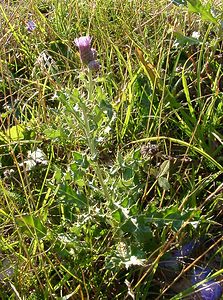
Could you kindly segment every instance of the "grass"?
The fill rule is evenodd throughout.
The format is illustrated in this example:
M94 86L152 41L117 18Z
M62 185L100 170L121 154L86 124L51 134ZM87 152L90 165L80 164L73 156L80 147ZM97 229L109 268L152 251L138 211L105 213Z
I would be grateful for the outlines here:
M223 128L222 123L223 102L222 59L222 7L217 1L202 3L198 1L138 1L103 0L89 1L64 0L60 1L16 1L5 1L0 4L1 33L0 38L0 92L1 100L0 155L0 194L1 198L0 215L0 299L9 299L204 299L205 284L214 284L213 295L207 294L208 299L220 299L222 286L222 256L223 252L222 229ZM100 71L91 73L81 62L74 39L89 34L93 39L93 46L97 51L101 66ZM27 30L27 21L33 21L37 27L33 30ZM211 6L215 13L210 12Z

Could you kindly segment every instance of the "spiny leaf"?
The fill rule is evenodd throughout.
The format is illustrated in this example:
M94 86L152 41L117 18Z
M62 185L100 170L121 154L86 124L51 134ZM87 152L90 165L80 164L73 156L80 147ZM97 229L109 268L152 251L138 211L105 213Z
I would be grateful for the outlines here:
M201 5L203 4L199 1L201 0L188 0L188 8L189 12L193 12L201 15L202 20L208 21L212 22L216 24L217 22L217 21L213 16L211 13L210 8L210 6L206 4L207 5Z

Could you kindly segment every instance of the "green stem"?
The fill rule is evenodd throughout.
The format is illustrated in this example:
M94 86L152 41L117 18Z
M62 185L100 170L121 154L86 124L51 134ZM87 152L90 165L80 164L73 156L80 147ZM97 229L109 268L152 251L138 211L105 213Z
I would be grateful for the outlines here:
M92 101L93 97L93 89L94 85L92 77L92 72L89 68L88 75L88 98L89 102Z
M90 129L90 125L88 115L88 111L86 106L85 103L81 103L81 107L83 112L85 128L84 128L90 150L90 152L94 162L94 169L97 176L100 184L104 193L105 198L106 198L108 202L109 197L110 199L109 194L106 185L104 184L104 180L101 169L98 163L97 158L97 150L95 144L94 137L93 137ZM93 98L93 90L94 86L92 78L92 74L91 70L89 70L88 77L88 99L89 105Z

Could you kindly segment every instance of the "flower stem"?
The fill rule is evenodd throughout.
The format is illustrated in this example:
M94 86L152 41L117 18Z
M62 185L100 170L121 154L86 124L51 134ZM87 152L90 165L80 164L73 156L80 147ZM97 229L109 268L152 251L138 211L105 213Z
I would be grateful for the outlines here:
M85 127L85 132L90 150L91 156L94 162L94 170L98 178L100 184L102 188L105 197L109 202L109 193L107 189L105 182L104 184L104 179L102 173L102 171L98 163L97 156L97 151L94 138L91 132L87 106L83 103L82 102L81 106L83 114ZM89 104L92 102L93 98L93 93L94 85L92 77L92 73L90 69L88 75L88 100Z
M92 72L89 68L88 75L88 98L89 102L93 100L93 89L94 85L92 76Z

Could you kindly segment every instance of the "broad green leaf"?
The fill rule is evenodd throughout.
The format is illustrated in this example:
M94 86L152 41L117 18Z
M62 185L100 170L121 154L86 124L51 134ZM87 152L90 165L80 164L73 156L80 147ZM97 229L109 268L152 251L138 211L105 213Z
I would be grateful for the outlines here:
M122 214L120 209L118 209L112 213L112 215L113 219L117 222L121 222L122 218Z
M124 221L121 225L121 227L120 227L123 232L126 233L131 233L136 232L136 231L138 227L138 225L135 219L135 218L130 217Z
M126 186L130 186L132 185L134 180L134 176L133 169L129 167L127 167L123 170L123 174L122 183Z
M67 184L62 184L59 189L58 194L60 198L59 202L62 203L64 203L64 205L71 206L76 206L81 209L82 208L86 207L87 201L87 200L84 194L78 191L76 191L71 187Z
M47 228L43 225L39 218L34 216L28 215L24 215L26 216L21 216L16 218L16 222L17 224L21 229L24 232L30 237L34 237L36 236L40 239L41 239L45 236L47 232Z
M176 231L180 229L183 223L188 221L188 219L192 219L191 220L189 224L193 223L192 224L193 227L195 221L199 222L200 218L200 211L198 210L195 211L194 209L188 209L184 211L179 211L178 205L174 205L176 206L171 206L163 209L152 212L150 218L148 215L147 222L150 223L157 224L158 228L163 228L163 226L167 225L171 225L172 229Z
M201 43L200 42L197 38L184 36L182 33L175 31L174 34L175 38L176 36L177 42L180 46L192 45L196 45Z
M25 127L22 125L15 125L17 126L13 126L8 129L7 129L5 134L9 139L14 141L19 140L20 140L24 139L24 135Z
M200 0L171 0L172 3L179 6L185 6L187 5L189 13L190 12L200 14L202 20L212 22L216 24L217 22L216 18L212 15L211 10L211 8L209 4L205 4L203 5Z
M83 154L79 152L73 152L73 158L75 165L81 167L85 169L89 166L89 163L87 159L86 155ZM71 166L71 170L74 166L75 169L74 164L72 164Z
M188 8L189 12L193 12L199 14L204 21L208 21L212 22L216 24L217 22L216 17L215 19L211 12L211 8L208 4L204 5L202 4L200 0L187 0L188 6Z

